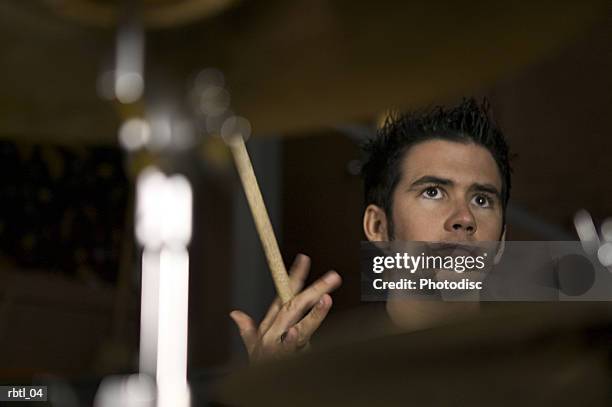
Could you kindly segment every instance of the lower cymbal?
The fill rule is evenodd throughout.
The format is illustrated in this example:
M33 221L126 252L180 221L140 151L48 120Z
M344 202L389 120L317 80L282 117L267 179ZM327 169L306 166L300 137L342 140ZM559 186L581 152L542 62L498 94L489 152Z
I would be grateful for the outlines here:
M611 308L608 304L556 303L552 304L513 304L497 306L469 321L414 333L401 334L315 351L278 362L261 364L228 376L217 387L217 400L227 405L270 406L329 406L482 405L511 406L578 405L609 406L611 373L609 356L611 348L610 339ZM362 321L361 328L367 327L367 322Z

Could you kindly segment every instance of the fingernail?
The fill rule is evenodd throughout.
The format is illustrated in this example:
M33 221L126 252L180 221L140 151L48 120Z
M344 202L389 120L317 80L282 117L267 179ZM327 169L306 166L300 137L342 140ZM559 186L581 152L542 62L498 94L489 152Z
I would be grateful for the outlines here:
M338 275L337 277L337 273L330 271L323 277L323 280L327 283L331 284L337 281Z
M326 302L324 297L321 297L321 298L317 304L317 307L320 308L324 308L326 304Z

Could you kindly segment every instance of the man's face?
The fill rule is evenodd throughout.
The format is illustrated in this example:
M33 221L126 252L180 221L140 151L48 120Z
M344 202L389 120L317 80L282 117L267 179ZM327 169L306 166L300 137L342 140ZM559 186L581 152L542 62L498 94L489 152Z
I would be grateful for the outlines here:
M472 143L467 144L443 140L430 140L412 146L405 155L400 164L400 179L393 193L392 217L394 228L394 239L404 241L495 241L500 239L503 227L502 223L501 178L498 168L490 152L485 148Z

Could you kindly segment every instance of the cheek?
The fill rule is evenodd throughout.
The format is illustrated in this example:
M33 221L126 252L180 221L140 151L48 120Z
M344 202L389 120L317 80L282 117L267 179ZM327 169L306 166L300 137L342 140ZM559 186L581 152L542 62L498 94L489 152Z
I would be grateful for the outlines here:
M478 240L485 241L496 241L500 238L502 231L502 216L501 212L487 214L477 217L477 231L476 235Z
M394 207L393 217L395 238L398 240L413 241L432 241L439 240L439 232L443 230L444 217L440 213L440 208L434 205L420 204L414 201L410 202L404 201Z

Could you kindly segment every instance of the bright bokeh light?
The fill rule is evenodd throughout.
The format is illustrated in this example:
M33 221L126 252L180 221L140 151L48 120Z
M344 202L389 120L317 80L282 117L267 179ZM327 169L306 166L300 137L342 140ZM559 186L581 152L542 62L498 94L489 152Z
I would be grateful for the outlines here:
M199 107L202 114L209 116L217 116L221 115L229 108L230 102L230 94L223 88L219 86L210 86L203 90L200 95L199 102Z
M120 73L116 75L115 90L117 100L124 104L133 103L137 101L141 98L144 91L144 78L140 73L134 72L127 72L125 73Z
M137 189L136 234L138 241L146 248L152 250L160 249L163 244L169 247L185 247L191 238L192 222L192 190L189 181L182 175L167 177L157 169L151 167L144 170L138 178Z
M157 407L187 407L190 403L190 394L186 376L187 366L188 297L189 285L189 258L187 247L191 238L192 218L192 189L188 180L182 175L167 176L155 167L150 167L142 171L137 181L136 228L137 239L144 247L142 262L141 330L140 371L151 375L155 374L157 386Z
M177 249L163 248L160 254L159 306L158 327L157 377L158 393L158 406L173 406L181 407L189 405L189 390L186 376L187 366L188 299L189 277L189 257L186 249Z
M151 136L147 146L152 150L156 151L164 149L170 145L172 138L172 123L169 115L158 113L152 116L150 120L151 126Z
M579 210L574 217L574 225L583 247L586 252L592 255L596 253L599 247L599 237L591 216L586 210Z
M140 23L135 19L126 20L119 28L117 36L116 55L115 84L114 88L116 97L119 102L126 104L135 102L142 97L144 90L144 60L145 40L144 31Z
M159 289L160 261L159 251L150 251L145 249L142 258L141 306L140 335L139 364L139 372L154 376L156 371L157 359L157 337L158 323Z
M221 128L221 136L226 142L230 142L233 137L242 137L246 141L250 137L251 131L251 126L250 122L246 118L238 116L231 116L225 120Z
M125 376L111 376L103 379L100 385L94 401L94 407L154 407L156 390L155 384L152 378L146 375L140 374Z
M607 267L611 267L612 265L612 243L609 242L604 244L599 248L597 253L599 261L600 261L603 266Z
M119 141L122 147L128 151L135 151L145 146L149 142L151 131L149 124L144 120L137 118L132 118L124 122L121 126L119 132Z
M215 68L206 68L199 72L195 79L194 87L200 90L200 91L210 86L214 86L223 87L225 84L225 79L223 73L219 70Z

